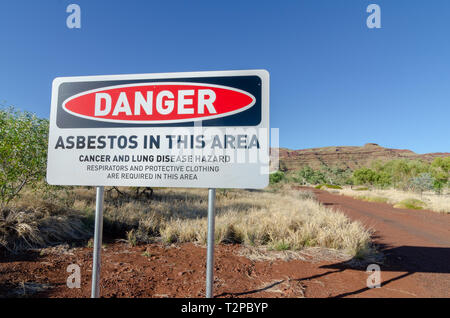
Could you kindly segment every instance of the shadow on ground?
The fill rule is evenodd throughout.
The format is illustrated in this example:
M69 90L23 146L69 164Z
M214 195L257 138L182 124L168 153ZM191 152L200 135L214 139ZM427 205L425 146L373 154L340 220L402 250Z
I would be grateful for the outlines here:
M382 282L382 287L391 283L405 278L415 273L433 273L450 274L450 248L410 246L402 246L393 248L386 246L379 246L379 250L383 253L384 259L380 266L382 271L399 272L398 276ZM328 265L321 266L320 268L331 269L327 272L307 277L298 278L289 280L299 282L311 280L345 271L349 269L365 271L369 263L358 260L353 259L346 261ZM233 297L256 294L270 289L285 282L287 280L281 280L262 288L234 293L229 293L225 292L215 297L225 297L229 296ZM333 297L340 298L359 294L369 290L371 288L366 287L358 290L350 291Z

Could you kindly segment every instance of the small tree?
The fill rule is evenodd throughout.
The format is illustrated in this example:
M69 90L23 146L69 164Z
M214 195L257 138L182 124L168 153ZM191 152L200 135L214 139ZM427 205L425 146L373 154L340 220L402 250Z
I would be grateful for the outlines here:
M298 181L302 184L307 184L307 183L311 184L315 184L326 183L326 179L324 173L319 170L315 170L308 166L305 166L298 172L297 177Z
M414 191L419 192L422 194L422 192L432 190L434 187L435 180L431 175L430 173L423 173L419 175L410 179L408 183L410 188Z
M447 157L443 158L437 158L432 162L431 167L431 171L432 175L434 178L434 188L437 193L440 194L445 186L449 184L450 170L450 157Z
M285 178L285 174L283 172L279 171L272 173L269 176L269 180L270 184L274 184L278 183L284 179Z
M380 171L382 172L376 172L376 174L374 176L374 182L377 186L382 187L386 187L390 185L391 185L392 180L391 175L384 171Z
M351 176L353 172L349 169L344 169L336 166L334 167L327 167L329 166L325 167L324 172L328 181L328 183L337 185L352 184Z
M45 175L48 132L48 120L39 118L32 113L16 111L11 107L7 110L0 110L0 204L6 204L19 194L25 185L29 185L34 187L42 180Z
M354 171L353 176L355 183L355 184L368 185L372 185L376 181L377 173L371 169L369 168L361 168L359 169Z

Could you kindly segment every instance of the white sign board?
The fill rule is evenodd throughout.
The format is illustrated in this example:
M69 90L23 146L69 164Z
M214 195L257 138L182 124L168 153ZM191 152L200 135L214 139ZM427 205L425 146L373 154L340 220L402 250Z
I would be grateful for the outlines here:
M220 188L262 188L268 185L269 165L269 73L264 70L246 70L242 71L228 71L71 77L59 78L53 80L48 154L47 183L57 185L126 186Z

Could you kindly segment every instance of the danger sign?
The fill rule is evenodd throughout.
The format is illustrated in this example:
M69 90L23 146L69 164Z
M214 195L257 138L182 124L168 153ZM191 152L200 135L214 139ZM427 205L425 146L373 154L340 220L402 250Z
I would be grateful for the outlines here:
M269 154L269 76L267 71L261 70L247 71L233 71L97 76L57 78L53 81L48 158L47 180L49 184L68 185L181 187L262 188L268 184Z
M254 105L255 97L243 91L228 87L213 85L201 85L189 83L155 83L153 84L135 84L106 88L98 90L84 92L68 99L62 105L63 109L72 115L98 121L120 122L125 123L165 123L190 122L222 117L244 111Z

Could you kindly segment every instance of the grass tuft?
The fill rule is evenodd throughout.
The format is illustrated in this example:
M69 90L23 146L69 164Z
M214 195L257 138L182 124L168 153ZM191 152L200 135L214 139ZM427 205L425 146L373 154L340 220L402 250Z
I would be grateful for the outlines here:
M358 191L366 191L370 189L367 187L357 187L359 188L354 188L351 190Z
M386 203L390 200L389 199L385 197L375 196L357 196L356 198L361 200L369 202Z
M0 210L0 245L9 251L14 253L27 248L33 248L44 247L69 241L81 241L90 237L90 230L83 221L83 217L74 211L64 209L48 203L38 202L35 207L29 206L19 206L5 207Z
M318 185L314 188L318 189L322 189L324 188L331 189L335 189L342 190L342 187L338 185L326 184L321 184L323 185Z
M427 206L426 205L423 201L417 199L409 198L404 200L403 200L394 205L394 208L409 209L420 210Z

